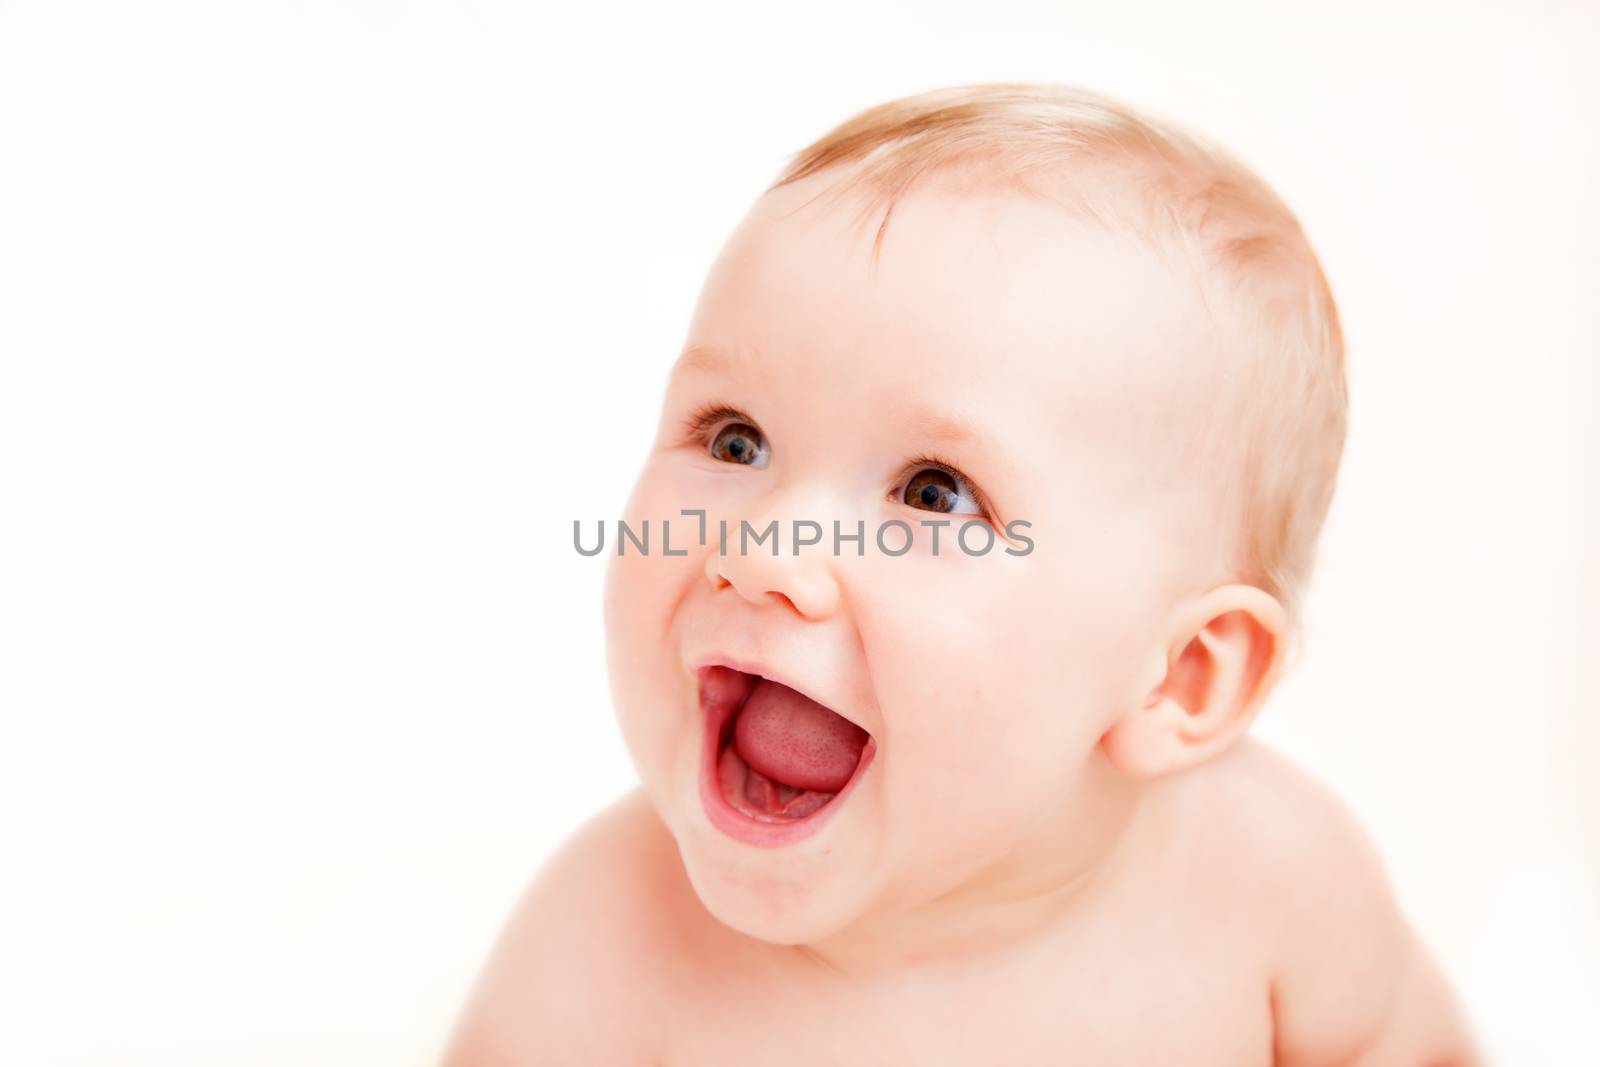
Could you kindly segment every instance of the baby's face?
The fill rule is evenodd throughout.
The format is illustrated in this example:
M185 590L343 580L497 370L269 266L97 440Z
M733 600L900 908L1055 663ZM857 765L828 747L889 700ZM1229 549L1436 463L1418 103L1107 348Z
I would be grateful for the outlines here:
M659 433L623 516L635 532L649 519L649 552L612 554L605 596L611 679L620 725L645 787L678 843L690 880L713 915L748 934L784 944L821 939L865 918L912 908L948 894L1002 896L1054 878L1096 825L1096 799L1112 773L1096 743L1120 713L1144 701L1160 618L1202 551L1181 532L1204 502L1200 488L1169 477L1171 427L1197 399L1207 318L1189 280L1132 239L1073 222L1056 207L1006 192L956 196L933 186L898 203L876 268L868 260L876 219L857 229L850 210L804 202L837 177L826 171L763 197L737 230L711 271L665 401ZM740 520L758 533L777 519L779 555L769 540L740 552ZM864 525L864 544L832 542L835 521L848 536ZM661 520L671 519L671 555L663 554Z

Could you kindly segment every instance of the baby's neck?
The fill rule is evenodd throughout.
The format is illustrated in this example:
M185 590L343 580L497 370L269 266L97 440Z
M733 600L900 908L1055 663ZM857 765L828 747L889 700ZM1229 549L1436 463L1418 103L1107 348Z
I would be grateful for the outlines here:
M1086 915L1140 862L1153 835L1144 831L1150 789L1109 772L1077 810L1082 831L1063 849L1007 857L957 889L910 909L863 919L824 939L789 948L798 961L825 976L865 981L914 968L924 973L945 970L953 974L978 975L1015 954L1049 941L1051 935Z

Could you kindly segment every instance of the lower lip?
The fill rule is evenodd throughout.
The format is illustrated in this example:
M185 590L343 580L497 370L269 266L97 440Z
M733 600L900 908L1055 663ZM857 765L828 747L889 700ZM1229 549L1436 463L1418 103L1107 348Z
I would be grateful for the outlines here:
M842 789L822 807L804 818L776 822L765 822L754 819L731 806L723 795L717 767L722 733L727 722L737 709L725 709L709 714L702 709L705 721L700 772L700 798L707 817L716 828L735 840L757 847L781 847L793 844L817 832L852 793L875 756L877 741L869 736L853 774Z

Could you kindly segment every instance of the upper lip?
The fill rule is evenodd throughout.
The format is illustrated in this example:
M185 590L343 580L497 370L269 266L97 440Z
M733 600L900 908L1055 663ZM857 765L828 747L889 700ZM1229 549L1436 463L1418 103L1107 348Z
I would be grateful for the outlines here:
M746 674L755 675L788 687L830 710L865 730L866 726L828 694L797 681L794 675L785 670L758 659L717 652L702 655L691 659L689 668L697 677L703 669L713 666L727 667Z

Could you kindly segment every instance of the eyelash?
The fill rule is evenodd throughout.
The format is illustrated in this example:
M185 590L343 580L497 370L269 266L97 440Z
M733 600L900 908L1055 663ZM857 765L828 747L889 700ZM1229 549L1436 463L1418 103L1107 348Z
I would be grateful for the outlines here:
M708 404L697 409L684 420L683 431L687 443L708 444L705 435L713 425L724 420L731 420L753 425L755 421L743 412L724 404Z
M931 468L940 470L968 489L980 510L982 517L993 521L994 512L986 496L973 480L964 474L955 466L929 454L924 453L913 457L905 467L897 485L903 482L921 470Z
M683 431L686 442L708 446L707 432L715 425L726 420L735 421L755 426L755 421L745 413L726 404L712 403L696 409L683 421ZM935 456L924 453L912 457L903 469L897 484L908 479L920 470L931 468L940 470L966 487L970 491L984 518L993 521L994 512L982 490L955 466Z

